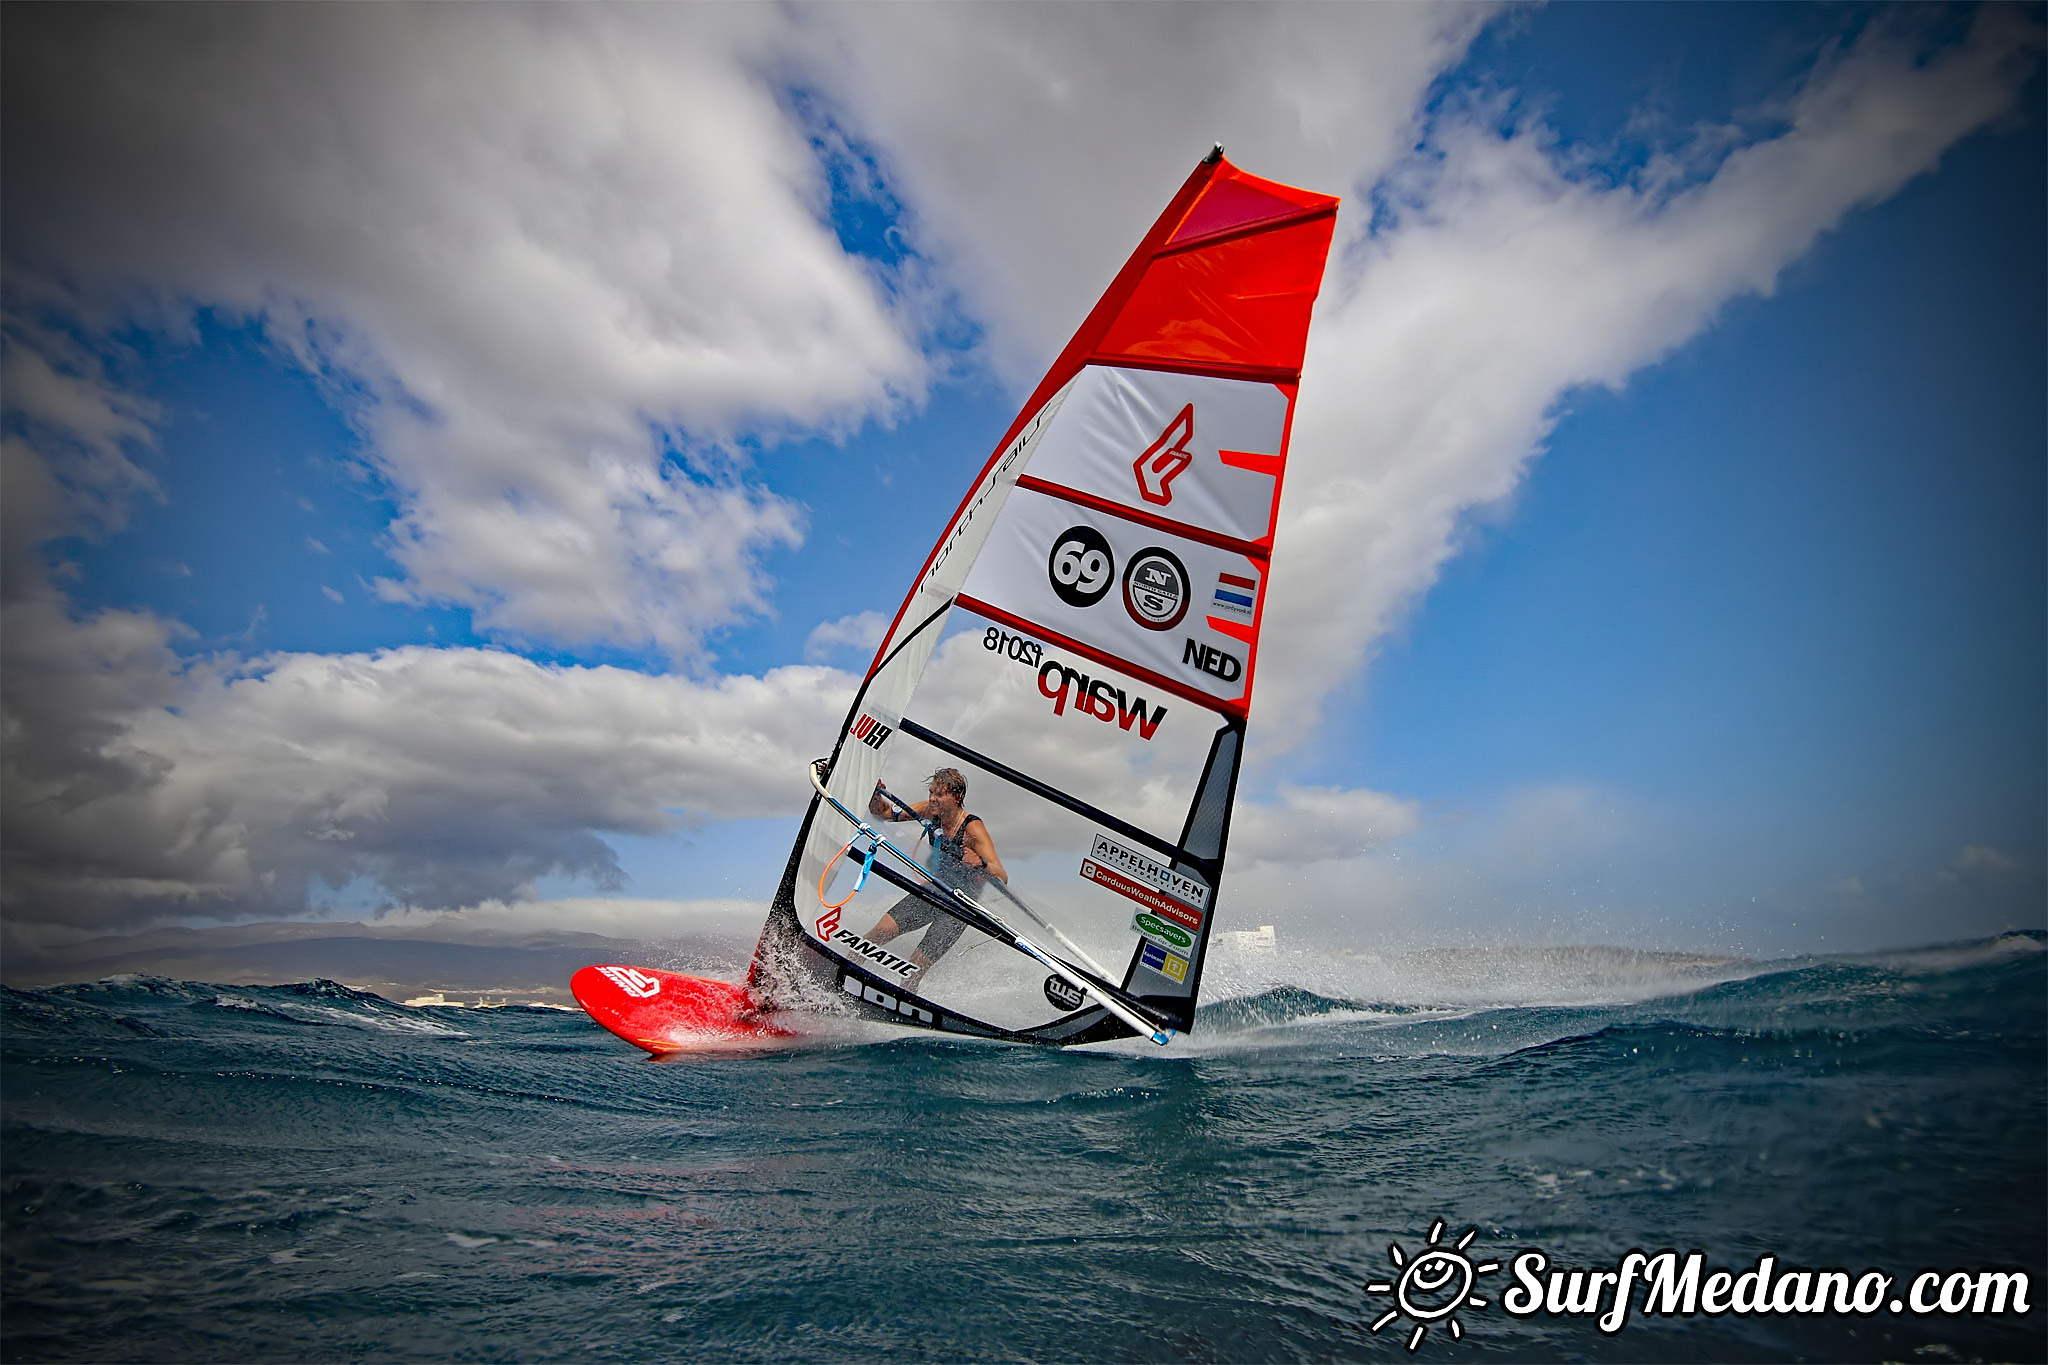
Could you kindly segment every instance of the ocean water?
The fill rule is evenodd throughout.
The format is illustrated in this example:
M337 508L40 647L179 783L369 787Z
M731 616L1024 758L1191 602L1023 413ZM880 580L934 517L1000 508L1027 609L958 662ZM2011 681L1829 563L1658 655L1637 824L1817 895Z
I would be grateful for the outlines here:
M409 1009L329 982L249 989L140 978L5 994L0 1007L0 1353L7 1360L1276 1360L2043 1360L2048 1289L2048 954L2039 935L1856 958L1731 964L1620 953L1450 953L1380 961L1275 957L1222 973L1220 997L1171 1051L1140 1044L1056 1053L827 1022L792 1045L651 1062L575 1013ZM1634 1315L1609 1334L1588 1314L1506 1311L1514 1257L1538 1249L1551 1267L1612 1267L1627 1250L1703 1252L1705 1267L1884 1271L1898 1296L1918 1272L2026 1271L2028 1311ZM1420 1278L1398 1299L1396 1279L1432 1250L1431 1233L1475 1278L1447 1315Z

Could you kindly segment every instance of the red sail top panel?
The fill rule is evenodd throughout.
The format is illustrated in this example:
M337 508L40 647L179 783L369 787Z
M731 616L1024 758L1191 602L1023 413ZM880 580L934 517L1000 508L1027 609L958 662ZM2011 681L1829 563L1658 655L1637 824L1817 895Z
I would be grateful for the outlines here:
M1161 254L1148 265L1133 294L1107 330L1093 359L1107 364L1139 361L1230 369L1277 370L1297 374L1301 366L1312 307L1318 293L1335 218L1325 212L1307 221L1214 240L1187 250Z
M1282 383L1297 379L1311 307L1319 286L1339 200L1245 174L1219 155L1198 165L1139 244L1031 396L997 449L1005 449L1033 414L1089 361L1116 363L1118 358L1159 368L1270 370L1259 377ZM1234 308L1257 314L1256 321L1225 316Z
M1338 199L1248 176L1219 155L1198 164L1141 241L1005 432L920 572L919 584L985 487L998 462L1049 399L1091 362L1290 384L1298 380L1310 315L1334 229ZM876 655L870 677L890 650L918 586L913 586Z
M1177 246L1198 239L1316 210L1335 211L1337 199L1249 175L1225 160L1167 240L1166 246Z

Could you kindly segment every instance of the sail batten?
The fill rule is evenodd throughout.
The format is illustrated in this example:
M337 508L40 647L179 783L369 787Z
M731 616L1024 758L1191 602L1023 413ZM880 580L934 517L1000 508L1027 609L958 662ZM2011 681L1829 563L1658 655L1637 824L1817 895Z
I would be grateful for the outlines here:
M1040 623L963 594L957 599L958 605L996 622L1030 633L1094 663L1117 670L1188 702L1231 716L1243 716L1245 708L1206 694L1198 689L1055 631Z
M1213 231L1200 236L1184 238L1177 236L1157 252L1157 258L1164 258L1221 244L1243 237L1272 231L1276 229L1313 223L1323 219L1335 217L1337 207L1333 205L1278 215L1271 218Z
M1198 526L1165 518L1082 491L1028 475L1018 478L1017 487L1036 492L1158 530L1164 530L1213 547L1238 553L1260 561L1270 558L1270 541L1245 541Z
M1147 1033L1157 1042L1191 1026L1225 870L1231 809L1254 688L1266 582L1307 327L1334 227L1336 199L1247 175L1216 153L1197 167L1150 228L982 465L899 606L854 699L794 848L749 978L765 993L786 993L813 979L838 1004L891 1022L1061 1046ZM908 812L929 827L901 846L887 831Z
M1150 355L1108 352L1101 352L1091 358L1091 363L1114 366L1121 369L1140 370L1249 382L1291 385L1299 383L1300 367L1268 366L1222 363L1200 363L1193 361L1164 361Z

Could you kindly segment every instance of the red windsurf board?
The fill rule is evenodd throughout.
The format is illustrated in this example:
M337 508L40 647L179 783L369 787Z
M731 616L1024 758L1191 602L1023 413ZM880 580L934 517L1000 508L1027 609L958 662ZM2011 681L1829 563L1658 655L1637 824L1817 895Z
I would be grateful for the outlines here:
M776 1026L746 987L735 983L625 965L592 965L578 970L571 978L572 992L589 1015L609 1031L657 1056L720 1043L794 1036L789 1030Z

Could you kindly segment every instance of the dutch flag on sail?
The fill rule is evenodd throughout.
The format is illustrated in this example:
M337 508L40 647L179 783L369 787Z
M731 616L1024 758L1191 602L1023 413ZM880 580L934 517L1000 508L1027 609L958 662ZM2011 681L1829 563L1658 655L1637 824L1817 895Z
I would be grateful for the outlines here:
M1228 573L1219 573L1212 600L1212 610L1217 613L1235 616L1247 621L1253 619L1255 599L1258 583L1254 578Z

